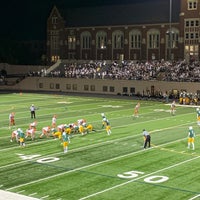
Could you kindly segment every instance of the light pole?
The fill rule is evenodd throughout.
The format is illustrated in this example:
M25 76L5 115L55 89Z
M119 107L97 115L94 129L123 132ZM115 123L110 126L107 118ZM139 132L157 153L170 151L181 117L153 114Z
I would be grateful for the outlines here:
M169 58L170 62L172 58L171 56L172 44L172 23L171 25L172 21L172 0L170 0L169 5L170 3L169 8Z

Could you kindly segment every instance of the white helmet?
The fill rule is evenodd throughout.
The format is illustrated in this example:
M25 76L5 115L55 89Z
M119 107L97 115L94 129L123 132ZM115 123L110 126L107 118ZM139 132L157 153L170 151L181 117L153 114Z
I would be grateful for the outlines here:
M191 126L190 125L189 130L192 130L194 128Z
M199 111L199 108L196 108L196 111Z
M105 118L105 114L103 113L101 113L102 118Z

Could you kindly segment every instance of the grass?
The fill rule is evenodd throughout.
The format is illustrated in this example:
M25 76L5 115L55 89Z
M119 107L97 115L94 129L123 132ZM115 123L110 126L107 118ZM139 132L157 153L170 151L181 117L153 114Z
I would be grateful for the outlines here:
M55 200L82 200L86 199L95 200L111 200L115 199L120 200L140 200L149 199L153 200L168 199L172 200L199 199L200 197L199 167L200 161L200 144L199 135L200 131L197 125L195 109L193 106L177 106L176 115L172 117L169 111L170 106L162 102L154 101L141 101L140 115L137 119L132 116L137 101L132 98L108 98L46 94L16 93L1 94L0 103L0 119L1 123L0 146L0 189L33 197L40 199ZM53 114L57 114L57 124L72 123L82 118L86 119L88 123L93 125L96 131L86 135L72 134L68 153L64 154L61 142L52 138L39 138L42 128L51 124ZM20 128L25 131L31 122L29 108L32 103L39 109L36 112L36 119L38 123L36 137L34 141L27 139L25 148L20 148L17 142L10 142L10 136L13 129ZM195 150L187 149L187 135L189 126L193 126L196 133L195 144ZM152 141L152 149L143 150L143 142L142 131L144 128L151 133ZM102 130L102 122L101 113L105 113L111 124L112 135L108 136L104 128ZM8 128L8 116L10 112L15 112L16 127Z

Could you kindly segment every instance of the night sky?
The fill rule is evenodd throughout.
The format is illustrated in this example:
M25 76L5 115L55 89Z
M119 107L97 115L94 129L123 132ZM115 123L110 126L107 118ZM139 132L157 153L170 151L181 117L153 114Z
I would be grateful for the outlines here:
M156 1L154 0L8 0L2 2L0 7L1 27L0 35L1 39L6 38L4 39L19 40L45 40L46 34L46 22L52 8L55 5L59 7L67 7L69 8L89 6L97 6L122 4L126 4L144 1ZM167 0L159 0L162 1L169 1Z
M45 46L44 48L38 48L38 51L30 45L34 41L40 41L39 44L45 44L46 36L46 30L47 20L54 5L59 9L71 11L73 12L73 9L78 10L84 7L96 7L95 11L99 7L109 5L112 10L112 5L124 5L133 4L139 2L146 2L150 3L155 1L161 3L161 1L164 3L171 1L169 0L2 0L0 7L0 17L1 21L0 36L0 63L19 64L24 64L43 65L45 60L41 60L41 56L46 54ZM75 18L80 19L76 14ZM65 19L67 23L67 19L63 18ZM143 15L146 13L142 13Z

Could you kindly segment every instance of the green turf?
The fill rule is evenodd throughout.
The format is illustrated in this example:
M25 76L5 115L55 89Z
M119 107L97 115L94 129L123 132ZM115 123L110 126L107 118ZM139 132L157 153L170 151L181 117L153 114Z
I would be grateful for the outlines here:
M134 108L138 101L131 98L106 98L45 94L17 93L1 94L0 103L0 122L1 120L0 135L0 189L9 191L41 199L54 200L75 200L79 199L102 200L144 200L148 199L153 200L158 200L162 199L171 200L200 199L200 193L199 169L200 161L200 128L197 126L196 119L195 107L189 106L177 106L175 117L170 115L170 105L157 101L140 101L141 105L139 116L138 118L132 117ZM79 134L72 134L68 153L64 154L62 148L61 141L52 139L53 137L39 139L42 127L51 125L51 119L55 113L57 116L57 124L72 123L82 118L86 119L88 123L93 125L96 131L83 136ZM10 142L10 136L13 129L21 128L25 131L33 120L30 117L30 113L29 108L32 103L37 107L36 114L38 124L36 137L34 141L27 139L25 148L20 148L16 141ZM187 149L187 135L189 126L193 126L196 133L195 146L195 150ZM151 133L152 141L152 149L143 150L143 142L142 131L144 128ZM111 124L112 135L108 136L105 129L102 129L102 112L105 113ZM15 112L16 127L8 128L8 116L10 112Z

